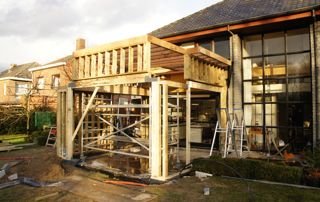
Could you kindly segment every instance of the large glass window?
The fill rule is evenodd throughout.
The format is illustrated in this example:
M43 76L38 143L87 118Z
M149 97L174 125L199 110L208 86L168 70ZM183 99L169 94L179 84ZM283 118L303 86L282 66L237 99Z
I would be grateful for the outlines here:
M308 28L301 29L247 36L243 38L243 96L245 115L245 119L252 148L270 150L274 149L274 143L279 147L284 144L289 144L291 149L296 150L302 149L313 140L306 134L310 134L312 118L311 79L310 47L309 30Z
M217 38L213 38L213 40L209 40L201 41L198 42L199 46L200 46L207 49L224 57L228 59L230 59L230 42L229 37L215 37Z

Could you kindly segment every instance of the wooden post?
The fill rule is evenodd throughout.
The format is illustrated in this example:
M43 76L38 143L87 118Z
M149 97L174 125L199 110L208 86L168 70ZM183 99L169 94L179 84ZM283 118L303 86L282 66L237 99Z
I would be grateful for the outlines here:
M62 93L64 92L58 92L57 95L57 127L56 144L57 156L62 157L62 149L61 145L62 131L62 106L64 103L62 101Z
M186 93L186 164L189 164L191 159L190 150L190 145L191 127L191 88L189 83L188 86Z
M152 94L151 101L152 108L151 115L151 127L152 133L149 135L153 136L151 138L152 151L151 149L151 177L156 178L162 177L161 176L161 96L160 91L161 87L159 83L156 81L152 83L151 87L152 85L151 94Z
M66 152L65 159L70 160L72 159L73 155L73 138L74 124L74 120L73 97L73 92L72 88L68 87L67 89L66 98Z
M164 179L166 179L168 175L168 86L167 84L163 84L162 87L163 100L162 105L163 109L162 110L162 173L163 171L162 175Z
M83 111L82 107L83 103L83 94L81 91L79 94L78 112L78 121L81 118ZM80 157L83 157L83 129L81 126L81 130L79 132L79 145Z

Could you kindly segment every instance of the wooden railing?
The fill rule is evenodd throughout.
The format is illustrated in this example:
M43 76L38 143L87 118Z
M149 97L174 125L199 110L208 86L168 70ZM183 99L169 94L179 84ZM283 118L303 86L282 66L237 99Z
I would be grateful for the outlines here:
M146 73L157 76L165 74L179 74L185 80L191 80L220 86L224 86L227 76L227 70L230 65L230 61L220 56L200 47L189 49L185 49L149 35L147 35L113 43L80 50L74 52L73 76L73 80L95 79L96 78L142 73Z
M132 73L148 72L150 68L151 43L146 40L148 39L144 36L145 37L139 37L137 38L96 47L81 50L74 52L74 56L75 60L74 62L73 77L74 80L96 78L98 77L109 76Z
M232 65L230 61L220 56L200 47L195 47L197 48L190 49L186 52L189 53L185 56L185 60L184 79L187 80L191 80L214 85L219 86L225 86L228 75L227 71L229 66Z

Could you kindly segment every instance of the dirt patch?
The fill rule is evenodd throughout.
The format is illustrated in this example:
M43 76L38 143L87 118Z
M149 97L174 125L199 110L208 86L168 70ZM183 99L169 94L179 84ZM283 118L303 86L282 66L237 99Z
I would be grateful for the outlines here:
M65 171L61 165L61 160L57 157L54 149L45 147L36 147L32 148L28 148L21 150L17 151L5 152L0 153L0 157L33 157L29 160L23 160L17 165L13 167L9 170L8 175L15 173L18 173L18 177L26 177L33 178L38 181L53 181L63 179L65 175ZM0 164L1 166L8 162L8 160L0 160Z

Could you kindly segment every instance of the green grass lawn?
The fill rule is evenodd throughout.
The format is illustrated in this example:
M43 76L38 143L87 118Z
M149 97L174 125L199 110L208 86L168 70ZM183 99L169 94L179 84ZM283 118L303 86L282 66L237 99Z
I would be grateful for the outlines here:
M208 178L202 181L195 177L186 178L179 180L175 183L171 184L166 184L158 186L151 186L146 189L149 192L159 196L159 201L228 201L232 202L245 201L295 201L299 202L310 201L320 201L320 190L299 188L277 185L272 185L255 182L249 182L250 191L248 195L248 188L246 183L240 180L234 179L228 179L214 176L216 177ZM210 195L206 196L202 193L205 187L210 188Z
M12 144L18 144L27 142L28 138L28 135L24 134L11 134L9 135L0 135L0 141L4 142L8 142Z

